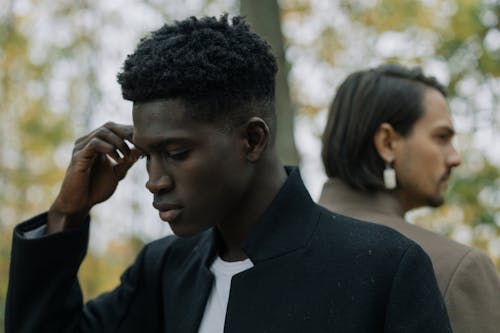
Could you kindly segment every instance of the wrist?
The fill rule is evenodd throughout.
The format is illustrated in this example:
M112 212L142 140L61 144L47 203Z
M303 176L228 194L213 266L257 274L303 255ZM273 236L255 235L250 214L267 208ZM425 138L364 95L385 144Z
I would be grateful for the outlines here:
M48 234L64 231L80 227L85 221L89 215L89 211L87 210L80 212L75 212L70 213L60 209L54 203L50 208L48 212L47 230Z

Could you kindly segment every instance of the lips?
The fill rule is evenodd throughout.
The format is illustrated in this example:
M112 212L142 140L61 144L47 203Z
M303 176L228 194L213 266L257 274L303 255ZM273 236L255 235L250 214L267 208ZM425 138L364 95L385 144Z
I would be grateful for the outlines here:
M159 215L161 219L168 222L172 222L182 211L183 207L179 205L161 202L155 201L154 200L153 205L159 212Z
M181 212L183 210L179 209L172 209L174 210L160 211L159 214L160 218L164 221L169 222L173 222L176 218Z

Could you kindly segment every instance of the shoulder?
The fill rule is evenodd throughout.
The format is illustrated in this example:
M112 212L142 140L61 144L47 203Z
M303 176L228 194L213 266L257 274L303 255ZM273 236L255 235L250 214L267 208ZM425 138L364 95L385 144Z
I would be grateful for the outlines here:
M322 212L319 226L319 230L323 235L343 244L348 243L354 246L376 246L381 248L394 249L398 249L398 251L403 251L412 245L417 244L399 232L386 226L357 219L332 212L320 206Z
M470 249L457 264L446 290L444 296L451 322L453 323L455 328L459 328L465 332L473 331L490 332L497 332L500 319L500 313L498 310L500 307L500 278L494 264L488 256L479 250L475 249Z
M454 271L451 277L448 289L445 293L451 292L451 289L458 288L461 290L469 290L472 288L476 288L486 290L491 289L496 291L495 295L500 295L500 279L497 271L491 259L483 252L477 249L469 248L469 249L458 262Z
M445 261L450 262L450 261L455 263L459 261L473 249L466 245L462 244L444 236L416 225L410 223L406 221L402 220L403 221L393 228L407 237L413 240L419 244L428 252L431 257L441 258Z
M367 281L377 286L378 292L387 296L396 284L407 292L425 286L437 289L432 265L428 256L419 245L391 228L381 225L367 222L323 210L315 233L310 243L310 254L316 254L317 265L326 266L325 270L334 276L340 276L340 279L349 280L351 284L357 284L359 288L365 288ZM415 281L420 280L412 285L408 284L408 281Z
M311 246L320 247L326 257L332 256L331 260L348 261L363 271L368 270L391 272L395 273L399 268L399 266L409 260L421 263L426 267L432 267L429 257L419 245L395 230L385 226L360 220L334 213L322 208L322 212L314 240Z
M474 272L480 267L474 267L479 264L484 271L491 272L487 275L492 276L491 271L494 271L494 266L490 259L484 252L466 245L457 242L444 236L417 226L404 222L398 230L405 235L419 244L429 256L431 258L439 285L442 293L446 296L452 286L457 279L461 280L465 279L472 283L480 283L483 278L481 274Z

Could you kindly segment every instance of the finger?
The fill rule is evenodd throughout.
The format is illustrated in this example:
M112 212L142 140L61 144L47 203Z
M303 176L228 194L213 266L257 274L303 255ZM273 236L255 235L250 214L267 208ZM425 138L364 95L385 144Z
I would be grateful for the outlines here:
M113 164L122 163L126 161L127 162L135 163L143 154L138 150L136 148L132 147L130 150L130 154L127 156L120 154L119 150L110 151L112 152L105 154L109 157Z
M121 138L125 140L131 141L133 136L133 126L131 125L120 124L112 122L107 122L104 126L112 131Z
M122 153L124 157L130 155L130 148L124 140L131 140L133 133L133 126L129 125L120 124L109 122L104 125L104 127L111 131L114 135L109 134L111 133L106 132L104 133L108 134L110 139L117 148Z
M108 128L106 127L100 127L87 137L79 142L75 145L75 149L82 149L90 143L94 138L98 138L110 144L114 147L114 150L118 150L122 155L118 159L130 155L130 149L124 140L124 139Z
M110 160L113 163L111 164L116 164L121 162L122 161L122 157L120 156L116 150L115 150L111 152L106 154L106 155Z
M144 153L140 150L135 147L131 147L131 151L130 158L131 158L135 161L134 162L138 160L140 158L144 156Z
M127 156L122 156L120 155L118 161L113 155L113 160L118 163L123 163L121 162L127 161L133 163L134 163L140 158L143 156L143 153L139 150L134 147L130 147L130 154ZM119 155L119 151L115 151L118 153Z
M124 160L123 160L115 165L113 167L117 180L122 180L126 175L129 169L134 165L137 160L137 158L129 158Z
M136 145L135 142L131 141L130 142L132 145L132 149L134 149L140 153L141 157L143 156L147 156L148 155L146 151L142 148Z
M91 135L93 133L101 127L105 127L111 129L119 134L124 138L129 138L126 136L131 136L133 132L133 126L129 124L122 124L113 122L109 121L111 122L106 122L106 123L93 130L93 131L82 137L77 140L84 139L87 135Z
M106 128L112 131L121 138L131 141L133 134L133 126L131 125L122 124L111 122L107 122L86 135L79 138L75 141L75 145L84 145L93 137L103 128Z
M91 168L94 163L96 158L100 155L107 155L111 157L117 163L122 160L116 151L116 148L111 144L99 138L93 137L87 144L83 149L77 150L74 151L72 164L76 165L77 169L82 171L86 171Z

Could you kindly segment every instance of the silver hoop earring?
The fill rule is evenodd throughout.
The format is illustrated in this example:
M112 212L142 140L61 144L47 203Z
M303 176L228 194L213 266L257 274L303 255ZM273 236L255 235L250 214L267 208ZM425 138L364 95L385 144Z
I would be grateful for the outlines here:
M394 169L391 165L391 164L386 162L386 165L383 174L384 185L386 189L391 190L396 188L396 173Z

